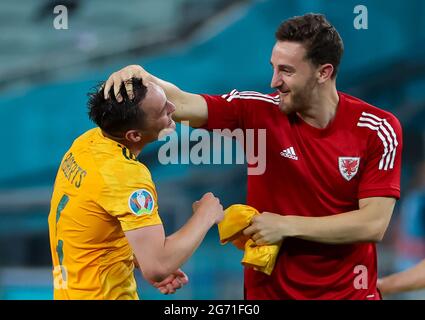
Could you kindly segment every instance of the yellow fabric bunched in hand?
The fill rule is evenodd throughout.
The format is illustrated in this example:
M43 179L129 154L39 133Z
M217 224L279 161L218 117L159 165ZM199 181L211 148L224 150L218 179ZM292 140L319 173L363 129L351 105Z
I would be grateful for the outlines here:
M260 213L254 208L247 205L236 204L231 206L224 211L224 218L218 225L220 240L223 245L230 241L239 249L244 250L244 256L241 262L244 266L251 267L268 275L272 273L281 244L281 242L277 244L257 246L252 239L242 234L242 231L250 225L253 217Z

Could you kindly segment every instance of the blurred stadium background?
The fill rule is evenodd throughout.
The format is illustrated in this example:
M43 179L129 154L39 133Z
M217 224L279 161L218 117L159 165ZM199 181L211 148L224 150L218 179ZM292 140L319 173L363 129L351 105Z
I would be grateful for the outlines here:
M98 82L106 79L109 74L128 64L142 64L151 72L193 92L224 93L234 88L269 92L270 74L269 57L274 41L274 31L281 21L292 16L312 12L324 13L340 32L346 49L338 81L339 89L359 97L396 114L402 123L404 131L402 194L384 241L378 245L380 276L404 269L425 257L425 167L424 162L425 130L425 4L423 0L354 1L306 0L125 0L115 1L85 0L38 1L28 0L0 0L0 130L4 148L0 162L0 299L52 299L51 261L48 238L47 218L51 191L57 168L63 154L78 135L93 126L86 116L86 93ZM244 202L246 185L245 165L175 165L163 166L158 162L157 153L160 143L156 143L143 152L141 158L150 168L159 193L159 207L168 234L182 225L191 213L191 204L209 190L220 197L224 206ZM213 229L194 256L184 267L190 278L190 284L173 296L161 296L137 275L141 299L241 299L243 277L240 262L242 253L231 247L219 245L217 231ZM55 30L53 8L60 3L68 8L68 30ZM356 30L353 25L354 7L360 4L368 8L368 30ZM393 299L425 299L424 291L387 297Z

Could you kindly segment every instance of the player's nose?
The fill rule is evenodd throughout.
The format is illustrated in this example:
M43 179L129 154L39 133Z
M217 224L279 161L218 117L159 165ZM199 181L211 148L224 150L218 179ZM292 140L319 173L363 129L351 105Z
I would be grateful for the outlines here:
M168 110L168 114L169 114L173 113L176 109L175 105L170 101L167 101L168 107L167 106Z
M278 72L274 71L273 72L273 73L270 85L272 89L273 88L277 88L283 85L283 81L280 77Z

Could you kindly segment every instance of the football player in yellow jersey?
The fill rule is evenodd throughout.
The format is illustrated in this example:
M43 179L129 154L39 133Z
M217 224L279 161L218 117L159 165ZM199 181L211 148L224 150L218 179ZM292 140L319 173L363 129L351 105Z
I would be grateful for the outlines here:
M129 100L123 84L119 93L125 98L119 104L112 93L106 101L102 92L96 91L89 96L89 116L99 127L88 131L77 138L64 156L57 174L52 197L49 218L50 245L53 263L54 299L138 299L134 275L135 255L144 278L165 294L173 293L189 280L180 268L188 259L200 244L210 227L223 219L223 209L218 199L210 192L193 204L193 215L181 229L166 238L158 210L157 193L148 168L135 159L146 145L158 139L159 135L175 130L175 122L170 118L176 107L166 97L162 89L154 83L143 84L142 79L132 78L134 98Z

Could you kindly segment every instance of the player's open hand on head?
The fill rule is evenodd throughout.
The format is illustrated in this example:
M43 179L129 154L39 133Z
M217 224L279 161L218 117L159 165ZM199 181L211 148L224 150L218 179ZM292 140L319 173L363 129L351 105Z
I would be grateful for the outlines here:
M109 98L109 92L112 87L113 89L117 102L121 102L123 99L119 91L123 82L124 84L129 98L132 99L134 98L133 89L131 81L129 81L132 77L142 78L144 84L146 85L147 81L150 81L149 78L151 75L139 65L130 65L110 75L105 84L103 88L104 98L107 99Z
M162 294L174 294L177 290L181 288L189 282L188 276L180 269L178 269L162 281L160 282L153 282L152 285L158 289Z
M268 212L263 212L263 213L254 217L251 222L251 225L244 230L243 234L250 237L258 245L264 245L277 243L281 241L286 236L285 231L285 225L283 221L283 216L276 214Z

